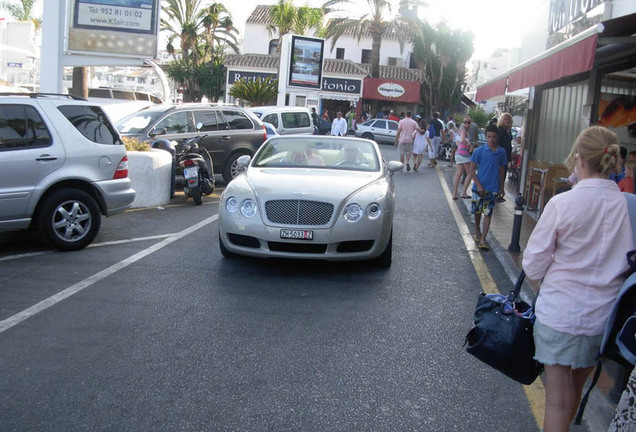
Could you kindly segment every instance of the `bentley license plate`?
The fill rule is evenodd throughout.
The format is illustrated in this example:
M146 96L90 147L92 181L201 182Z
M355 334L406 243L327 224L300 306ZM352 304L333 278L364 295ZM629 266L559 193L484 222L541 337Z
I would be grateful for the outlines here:
M290 239L309 240L313 240L313 231L305 230L291 230L281 229L280 234L280 238Z

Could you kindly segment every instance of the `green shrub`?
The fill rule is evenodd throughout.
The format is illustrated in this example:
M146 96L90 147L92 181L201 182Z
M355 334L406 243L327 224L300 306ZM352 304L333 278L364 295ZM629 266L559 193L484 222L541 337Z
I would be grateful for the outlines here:
M151 150L150 144L148 142L144 142L140 141L136 138L126 137L122 137L123 141L127 151L147 151Z

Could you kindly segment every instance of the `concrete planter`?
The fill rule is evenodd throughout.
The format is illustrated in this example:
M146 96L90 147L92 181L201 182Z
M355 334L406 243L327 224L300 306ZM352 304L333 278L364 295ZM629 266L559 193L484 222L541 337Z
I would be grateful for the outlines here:
M141 152L137 151L128 151L129 167L129 177L136 192L136 196L132 206L133 208L146 207L150 207L167 204L170 199L170 190L172 170L172 156L167 151L154 149L153 150Z

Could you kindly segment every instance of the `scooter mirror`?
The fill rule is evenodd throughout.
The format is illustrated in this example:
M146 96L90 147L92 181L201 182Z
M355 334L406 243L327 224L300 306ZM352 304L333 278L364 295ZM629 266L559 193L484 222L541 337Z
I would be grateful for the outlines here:
M198 122L196 125L197 132L198 131L200 131L203 126L202 122Z

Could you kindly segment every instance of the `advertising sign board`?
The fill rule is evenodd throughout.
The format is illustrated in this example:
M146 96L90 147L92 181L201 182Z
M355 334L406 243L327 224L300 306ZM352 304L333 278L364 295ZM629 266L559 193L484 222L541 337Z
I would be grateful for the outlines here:
M155 58L157 53L158 23L160 8L160 0L72 0L72 18L70 22L68 48L69 52L110 54L120 56L125 56Z
M298 36L292 36L289 81L289 86L296 86L320 89L321 85L323 59L324 51L324 40Z

